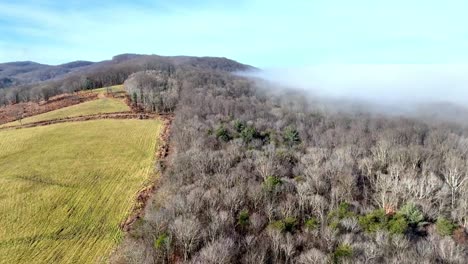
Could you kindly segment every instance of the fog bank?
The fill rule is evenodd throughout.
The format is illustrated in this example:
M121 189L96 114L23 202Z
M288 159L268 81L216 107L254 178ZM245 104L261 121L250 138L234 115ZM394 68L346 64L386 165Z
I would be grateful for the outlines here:
M261 87L278 92L287 91L291 89L304 91L308 95L309 107L316 109L354 113L368 113L392 115L420 118L428 120L456 122L468 126L468 65L417 64L382 64L334 65L328 64L299 68L269 69L241 74L261 81Z
M268 69L251 74L282 86L302 89L319 96L330 97L337 99L352 99L363 100L378 104L452 102L466 106L468 102L468 65L402 65L396 64L374 65L358 64L360 65L316 65L304 68Z

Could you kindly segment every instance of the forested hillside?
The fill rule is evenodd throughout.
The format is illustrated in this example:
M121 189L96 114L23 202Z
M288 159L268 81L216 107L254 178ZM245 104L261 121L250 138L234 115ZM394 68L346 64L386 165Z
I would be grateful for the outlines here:
M277 90L270 85L222 71L209 70L189 66L135 73L126 81L125 86L135 105L149 111L174 112L175 116L171 130L169 158L157 167L163 172L160 183L142 218L133 225L121 247L113 256L114 263L392 263L465 263L468 258L468 162L468 130L454 123L424 121L408 117L379 115L362 111L341 111L331 105L319 107L316 100L294 90Z
M121 84L133 73L146 70L155 70L169 72L173 72L176 67L183 67L188 66L203 69L231 71L239 71L253 68L225 58L207 57L200 57L178 56L169 57L152 55L123 54L115 56L111 60L94 63L82 61L73 62L56 66L45 65L32 62L16 62L0 64L0 106L22 102L47 100L51 97L60 94L92 89Z
M15 86L34 83L51 79L58 77L81 68L93 64L92 62L82 61L77 61L55 66L41 64L28 61L23 62L18 62L4 63L0 64L0 89Z

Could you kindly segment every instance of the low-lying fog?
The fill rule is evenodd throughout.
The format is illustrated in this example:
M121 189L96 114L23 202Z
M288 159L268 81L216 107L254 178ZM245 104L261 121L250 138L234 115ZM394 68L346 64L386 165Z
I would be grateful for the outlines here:
M285 87L303 90L310 94L312 98L321 98L329 102L344 102L346 106L351 102L364 106L373 111L395 114L415 115L457 121L468 122L468 65L453 65L427 64L423 65L407 64L396 64L366 65L361 64L357 65L318 65L302 68L268 69L246 74L263 79L277 87Z

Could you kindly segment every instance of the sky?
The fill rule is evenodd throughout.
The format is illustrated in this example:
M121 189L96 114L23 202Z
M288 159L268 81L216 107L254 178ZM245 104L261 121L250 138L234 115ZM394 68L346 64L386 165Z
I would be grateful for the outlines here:
M58 64L76 60L98 61L108 59L117 54L126 53L169 55L217 56L226 57L261 68L298 67L320 64L462 64L468 62L468 15L468 1L464 0L352 0L300 0L277 1L268 0L204 1L173 0L169 1L110 1L106 0L96 1L0 0L0 62L29 60L49 64Z

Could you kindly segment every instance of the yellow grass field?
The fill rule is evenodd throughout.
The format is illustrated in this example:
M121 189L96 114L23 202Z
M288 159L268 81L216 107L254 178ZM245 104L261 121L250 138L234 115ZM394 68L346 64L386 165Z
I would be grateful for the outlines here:
M31 123L42 121L58 119L58 118L73 117L84 115L96 114L101 113L108 113L130 111L129 105L126 105L124 101L120 99L108 98L102 98L95 100L86 102L78 104L37 115L25 118L21 121L22 124L26 124ZM20 125L20 121L14 121L0 126L1 127L6 127Z
M159 144L158 136L164 125L160 120L106 120L72 122L15 130L0 130L0 263L104 263L122 235L119 225L129 214L138 192L146 184L153 174L155 151Z
M125 92L124 85L114 85L114 86L99 88L91 90L85 91L86 92L95 92L99 94L103 94L107 92L108 90L108 89L112 92Z

